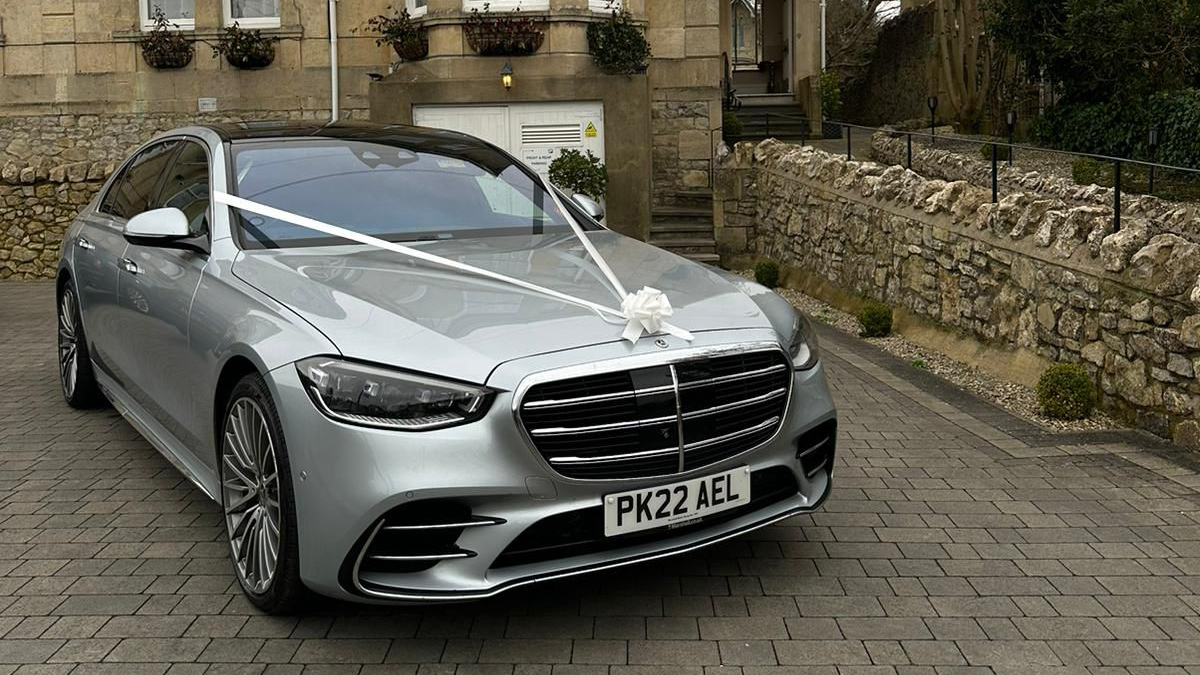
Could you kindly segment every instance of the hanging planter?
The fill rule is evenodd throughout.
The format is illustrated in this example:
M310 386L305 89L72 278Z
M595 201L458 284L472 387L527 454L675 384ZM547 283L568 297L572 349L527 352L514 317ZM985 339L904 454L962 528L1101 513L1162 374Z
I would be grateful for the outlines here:
M138 42L144 59L149 66L158 69L176 69L184 67L191 63L194 53L194 46L178 31L169 30L172 25L160 7L156 6L152 17L153 29L145 33Z
M537 18L521 15L519 6L508 15L491 15L489 5L485 4L483 12L473 8L464 28L468 44L476 53L485 56L521 56L533 54L542 46L545 36L545 22Z
M392 16L378 15L369 19L367 24L381 35L376 41L376 45L390 44L398 56L405 61L419 60L427 57L429 47L427 31L411 18L407 9L403 9L398 13Z
M647 71L651 51L649 44L642 30L633 21L632 16L622 3L621 9L613 9L610 20L590 24L587 29L587 41L595 63L604 73L630 75Z
M236 22L231 26L227 27L219 39L217 45L212 46L214 58L223 54L229 64L240 69L259 69L271 65L275 56L275 44L279 38L263 36L261 30L242 30Z

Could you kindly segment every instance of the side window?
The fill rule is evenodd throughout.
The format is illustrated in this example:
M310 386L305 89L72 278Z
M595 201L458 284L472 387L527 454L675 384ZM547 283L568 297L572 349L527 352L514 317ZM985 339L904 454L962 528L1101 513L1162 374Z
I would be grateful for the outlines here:
M122 170L112 182L100 205L99 210L104 213L115 215L114 210L114 203L118 194L121 190L127 172Z
M183 211L188 218L192 236L198 236L208 232L209 188L209 172L208 157L204 147L197 142L185 141L170 168L159 194L151 205L153 208L174 207Z
M166 141L149 147L139 153L128 166L118 184L114 185L113 192L105 199L108 203L108 212L115 216L128 219L149 209L150 200L179 141Z

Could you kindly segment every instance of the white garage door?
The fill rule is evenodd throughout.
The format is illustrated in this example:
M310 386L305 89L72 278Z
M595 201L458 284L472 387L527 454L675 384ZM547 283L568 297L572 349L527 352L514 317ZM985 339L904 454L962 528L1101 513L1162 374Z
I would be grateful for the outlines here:
M604 161L604 137L603 108L601 102L567 102L563 103L531 103L495 105L415 106L413 112L414 124L455 130L482 138L517 156L543 174L547 173L550 163L562 149L588 150Z

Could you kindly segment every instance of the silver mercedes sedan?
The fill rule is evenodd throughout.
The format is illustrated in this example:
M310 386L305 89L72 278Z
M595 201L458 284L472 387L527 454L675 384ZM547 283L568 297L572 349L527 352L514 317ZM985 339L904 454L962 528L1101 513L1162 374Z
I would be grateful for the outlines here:
M187 477L222 507L235 574L250 601L266 612L296 611L310 592L367 602L477 600L518 586L690 551L816 508L830 492L837 420L811 325L786 302L766 288L607 230L596 203L555 193L528 167L482 140L447 131L397 126L248 124L184 128L161 135L134 152L68 229L58 270L58 347L62 390L68 404L81 408L110 403ZM575 232L579 228L626 287L660 289L673 302L672 324L691 340L666 332L626 341L609 317L548 295L304 227L290 213L594 302L612 304L613 290ZM257 212L230 206L227 194L261 205Z

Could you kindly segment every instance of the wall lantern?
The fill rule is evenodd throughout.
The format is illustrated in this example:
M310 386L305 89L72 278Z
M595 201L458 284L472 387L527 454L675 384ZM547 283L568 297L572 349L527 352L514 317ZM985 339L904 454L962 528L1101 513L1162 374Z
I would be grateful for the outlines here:
M501 81L506 90L511 90L513 83L513 76L514 72L510 62L506 62L500 71Z

